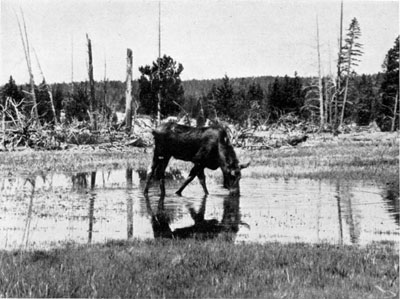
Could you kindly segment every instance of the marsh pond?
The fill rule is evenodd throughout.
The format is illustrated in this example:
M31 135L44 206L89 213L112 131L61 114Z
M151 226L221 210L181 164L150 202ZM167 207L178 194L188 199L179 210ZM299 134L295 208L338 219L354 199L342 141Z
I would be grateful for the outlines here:
M31 249L56 247L69 242L82 243L91 243L130 238L149 239L157 237L174 238L213 238L223 235L233 242L278 242L285 243L292 242L366 245L376 241L398 241L399 231L398 183L394 182L379 185L373 182L345 180L277 179L253 175L251 167L243 173L241 184L241 195L233 197L221 185L220 172L206 176L210 194L205 197L199 183L195 180L185 190L182 197L174 194L186 173L177 174L167 181L167 190L165 198L160 198L158 184L154 183L147 198L143 196L143 174L131 169L99 170L95 172L67 173L49 173L37 176L5 176L0 179L0 249Z

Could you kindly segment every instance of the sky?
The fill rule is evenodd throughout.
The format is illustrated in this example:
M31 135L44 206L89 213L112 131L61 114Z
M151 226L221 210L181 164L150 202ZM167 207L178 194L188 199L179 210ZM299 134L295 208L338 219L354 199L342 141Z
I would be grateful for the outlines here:
M317 21L318 17L322 70L323 74L334 72L338 49L340 14L340 0L185 0L160 0L161 12L161 55L167 54L183 65L182 80L220 78L226 75L230 77L276 76L293 75L296 71L299 76L316 76L318 71L317 56ZM1 36L0 85L6 84L11 74L18 84L29 82L29 77L17 20L21 21L23 12L30 44L32 65L35 81L42 81L41 68L48 83L78 81L87 80L87 33L92 42L94 77L96 81L103 80L105 74L108 79L126 81L126 48L133 49L133 79L140 78L139 66L149 65L158 58L158 0L1 0ZM382 63L388 50L393 47L395 38L399 33L399 1L344 0L343 24L345 32L354 16L359 21L364 54L355 72L369 74L382 71Z

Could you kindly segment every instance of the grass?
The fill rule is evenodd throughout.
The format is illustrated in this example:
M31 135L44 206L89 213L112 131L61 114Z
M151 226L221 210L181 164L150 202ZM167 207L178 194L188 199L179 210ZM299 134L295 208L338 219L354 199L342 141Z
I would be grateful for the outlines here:
M365 179L388 182L399 176L399 143L398 134L388 134L390 138L380 139L353 139L346 137L324 140L326 139L319 136L313 137L314 146L270 150L252 151L237 149L237 153L240 161L245 162L250 161L252 167L244 172L244 176L249 175L253 177L298 178L325 179L354 179L361 180ZM147 169L151 162L152 154L152 149L127 148L123 151L101 151L97 150L81 151L62 151L28 152L0 153L0 173L23 174L29 174L54 171L76 172L91 171L101 168L120 168L129 166L135 169ZM172 160L170 167L188 171L193 164L180 161ZM210 176L221 176L220 171L208 172Z
M232 244L222 240L202 242L193 240L160 240L142 241L116 241L101 245L83 246L70 245L49 251L15 252L0 252L0 297L113 297L152 298L156 297L181 298L193 297L200 298L230 297L239 298L249 297L276 298L387 298L399 294L398 279L398 255L393 244L389 244L359 248L347 246L294 244L285 245L274 243L265 245L253 244Z
M350 138L338 138L332 141L325 141L320 137L315 137L314 146L310 147L303 147L280 149L265 151L239 151L239 157L243 160L250 160L252 165L258 167L251 169L250 176L254 177L299 178L322 179L349 179L362 180L364 179L382 181L392 181L394 177L399 177L399 140L396 133L389 139L369 141L355 141Z
M4 152L0 153L0 173L23 174L23 175L32 174L39 174L43 172L79 172L90 171L103 168L111 169L124 167L128 166L134 169L143 168L147 168L151 160L151 149L129 148L123 151L100 151L96 150L76 151L54 151Z

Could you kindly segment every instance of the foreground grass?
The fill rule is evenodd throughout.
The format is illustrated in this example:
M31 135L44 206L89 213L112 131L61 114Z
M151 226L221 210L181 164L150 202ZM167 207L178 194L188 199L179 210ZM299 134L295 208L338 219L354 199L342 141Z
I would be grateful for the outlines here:
M192 240L188 241L167 240L135 241L128 242L113 242L101 245L85 246L70 245L49 251L17 252L0 252L0 297L141 297L172 297L177 298L198 297L206 298L215 297L310 298L387 298L399 294L398 279L398 255L393 244L379 245L362 248L329 245L281 244L274 243L262 245L252 244L232 244L221 240L204 242Z

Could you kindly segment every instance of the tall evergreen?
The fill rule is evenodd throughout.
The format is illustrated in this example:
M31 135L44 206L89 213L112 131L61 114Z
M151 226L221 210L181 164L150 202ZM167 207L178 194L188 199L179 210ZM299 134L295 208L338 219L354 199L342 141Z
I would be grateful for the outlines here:
M343 124L344 119L346 110L346 104L348 99L350 79L355 74L354 67L357 66L360 61L359 57L363 54L362 45L358 41L361 36L361 31L360 26L357 19L353 18L349 26L347 35L345 39L345 44L341 52L342 55L341 60L341 71L345 74L344 79L344 94L342 104L342 110L340 120L340 124Z
M399 35L395 41L394 45L388 52L386 56L383 64L384 76L383 81L381 86L382 100L380 110L379 122L381 126L384 130L393 130L399 126L399 57Z
M155 116L157 112L158 92L161 96L161 113L164 117L170 115L178 113L180 109L178 105L183 105L184 97L184 92L180 76L183 70L182 64L176 62L169 56L164 55L162 58L158 58L157 61L152 63L152 67L148 65L139 67L141 75L139 79L139 92L140 108L142 113L149 114Z

